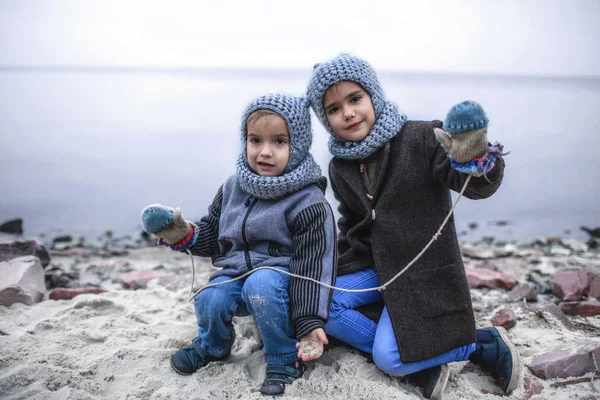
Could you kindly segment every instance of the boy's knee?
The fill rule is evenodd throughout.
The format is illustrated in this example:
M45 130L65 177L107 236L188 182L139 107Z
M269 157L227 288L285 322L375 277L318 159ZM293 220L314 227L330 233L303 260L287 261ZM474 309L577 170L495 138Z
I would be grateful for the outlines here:
M372 355L373 357L373 361L378 368L389 375L396 376L403 376L408 374L409 372L401 361L398 352L383 348L382 347L374 346Z
M282 279L282 274L272 270L260 270L247 277L242 290L242 296L245 300L251 296L258 296L267 297L282 290L287 290L287 279Z
M229 294L224 290L222 290L218 287L213 287L204 290L195 296L194 301L194 305L196 310L209 311L207 312L216 311L222 307L228 308L229 303L231 303L231 299Z

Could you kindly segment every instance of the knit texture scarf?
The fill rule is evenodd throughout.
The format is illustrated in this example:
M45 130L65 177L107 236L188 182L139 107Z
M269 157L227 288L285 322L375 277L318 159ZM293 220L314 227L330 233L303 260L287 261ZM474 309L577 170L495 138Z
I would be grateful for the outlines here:
M400 112L396 105L390 102L385 102L383 109L371 131L361 142L353 142L344 140L335 135L331 135L329 139L328 145L330 153L335 157L343 159L356 160L364 159L375 152L378 149L383 146L400 131L407 119L406 115Z
M243 154L238 157L237 164L237 173L240 184L243 190L256 197L262 199L275 199L280 198L287 194L295 192L310 184L318 181L321 176L321 170L318 164L314 160L311 154L307 154L302 162L294 169L288 172L278 176L262 176L250 169Z

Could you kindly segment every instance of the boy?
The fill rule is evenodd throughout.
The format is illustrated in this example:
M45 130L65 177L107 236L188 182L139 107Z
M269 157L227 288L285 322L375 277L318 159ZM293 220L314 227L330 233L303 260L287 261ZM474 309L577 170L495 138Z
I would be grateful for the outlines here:
M210 283L224 282L259 267L270 266L333 285L337 263L335 222L332 211L324 196L326 180L309 152L312 141L312 133L308 104L304 99L285 95L273 94L257 98L245 109L241 127L243 150L237 161L237 172L221 186L206 216L196 223L185 222L179 210L157 205L148 206L143 212L142 218L146 231L153 233L175 250L189 250L195 255L213 258L213 266L223 268L211 276ZM304 369L297 359L296 340L318 347L318 357L327 343L324 326L328 318L331 291L316 283L293 278L273 270L259 270L245 278L203 290L194 298L199 335L190 344L172 355L170 364L177 373L190 375L211 361L227 357L235 337L231 320L233 316L252 314L258 324L264 345L264 356L267 363L267 375L260 391L265 395L282 395L287 384L302 376Z

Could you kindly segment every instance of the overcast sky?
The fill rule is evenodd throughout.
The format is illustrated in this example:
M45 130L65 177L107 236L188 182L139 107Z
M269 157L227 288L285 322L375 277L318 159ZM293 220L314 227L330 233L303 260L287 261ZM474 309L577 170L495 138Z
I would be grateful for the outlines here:
M173 67L310 68L313 64L345 51L364 57L381 70L459 72L468 73L534 75L600 76L600 0L488 0L440 1L314 0L292 1L259 0L243 1L215 0L211 1L43 0L0 0L0 66L43 65Z

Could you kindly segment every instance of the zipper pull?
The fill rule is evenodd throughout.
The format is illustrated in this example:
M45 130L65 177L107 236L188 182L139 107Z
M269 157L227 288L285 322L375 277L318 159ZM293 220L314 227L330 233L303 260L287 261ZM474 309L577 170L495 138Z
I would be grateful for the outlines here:
M376 218L376 214L375 209L372 209L372 220L375 220Z
M247 208L249 206L251 202L252 196L248 197L245 201L244 204Z
M365 169L365 164L361 162L360 165L360 173L363 174Z

